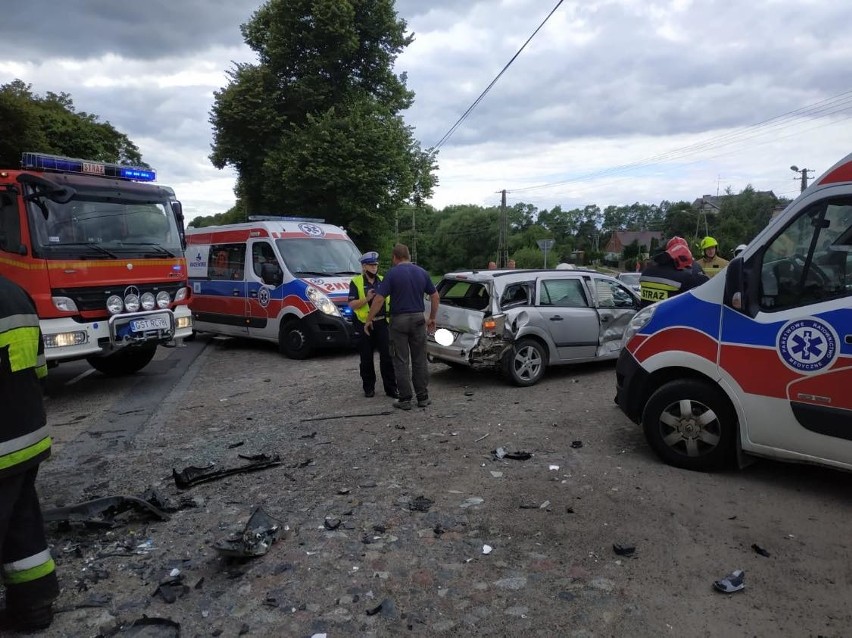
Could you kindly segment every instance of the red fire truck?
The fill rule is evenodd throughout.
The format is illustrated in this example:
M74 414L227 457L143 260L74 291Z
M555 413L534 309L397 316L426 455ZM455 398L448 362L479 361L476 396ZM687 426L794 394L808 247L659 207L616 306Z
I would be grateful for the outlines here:
M192 333L192 321L188 306L187 268L183 253L184 243L183 209L170 188L155 185L156 173L151 169L25 152L20 170L0 170L0 273L26 290L36 306L43 334L47 363L54 366L60 361L86 359L94 368L107 375L135 373L151 361L158 345L172 345Z

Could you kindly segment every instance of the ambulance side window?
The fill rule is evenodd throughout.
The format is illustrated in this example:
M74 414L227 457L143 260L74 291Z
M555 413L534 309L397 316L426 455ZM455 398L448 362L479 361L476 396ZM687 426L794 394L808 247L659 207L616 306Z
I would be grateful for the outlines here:
M852 258L852 200L835 200L818 204L803 213L769 244L764 252L761 269L760 304L762 309L769 312L808 305L832 299L852 296Z
M21 245L21 235L20 220L15 198L10 193L0 193L0 249L7 252L19 253Z
M245 257L246 249L245 244L221 244L217 245L211 245L208 265L209 278L212 280L243 280L244 276Z

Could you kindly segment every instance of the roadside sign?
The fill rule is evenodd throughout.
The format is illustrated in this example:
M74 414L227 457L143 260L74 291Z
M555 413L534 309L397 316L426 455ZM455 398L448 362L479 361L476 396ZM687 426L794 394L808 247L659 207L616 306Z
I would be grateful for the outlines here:
M544 253L544 268L547 269L547 255L548 251L552 248L555 243L555 239L538 239L537 243L539 247Z

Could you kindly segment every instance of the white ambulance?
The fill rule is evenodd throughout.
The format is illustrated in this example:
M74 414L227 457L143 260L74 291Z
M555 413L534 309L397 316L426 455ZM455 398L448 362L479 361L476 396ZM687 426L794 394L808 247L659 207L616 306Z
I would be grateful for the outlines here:
M190 306L196 331L260 339L277 343L282 353L291 358L304 359L321 347L350 347L354 344L353 313L347 304L350 279L361 272L358 249L342 228L312 220L279 217L271 218L253 218L247 223L187 229L186 234L189 281L193 292Z
M627 330L617 369L617 404L631 419L642 425L649 444L665 462L688 469L703 470L721 467L736 456L742 465L746 454L817 464L852 470L852 158L851 154L819 178L764 229L724 271L700 287L650 306L636 314Z

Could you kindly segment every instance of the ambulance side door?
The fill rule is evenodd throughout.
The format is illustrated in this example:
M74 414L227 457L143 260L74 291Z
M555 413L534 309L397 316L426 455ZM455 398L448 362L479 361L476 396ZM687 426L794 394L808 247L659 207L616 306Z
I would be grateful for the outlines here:
M280 262L271 241L264 239L256 239L250 241L247 259L246 273L247 301L248 314L247 319L249 335L255 337L277 339L278 335L277 316L281 308L281 302L283 291L281 281L282 273L275 281L263 282L263 268L265 264L275 266L280 269Z
M829 461L852 464L852 195L818 201L806 208L769 242L764 250L754 256L752 267L759 275L759 289L753 329L764 333L762 337L769 350L763 354L767 365L755 367L751 372L774 400L775 407L767 403L755 418L749 418L749 437L753 443Z
M244 336L248 334L246 318L247 312L245 272L246 245L242 243L222 243L210 245L207 267L207 281L193 281L193 314L197 321L213 326L213 332L235 336Z

